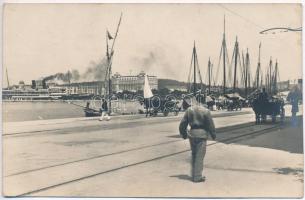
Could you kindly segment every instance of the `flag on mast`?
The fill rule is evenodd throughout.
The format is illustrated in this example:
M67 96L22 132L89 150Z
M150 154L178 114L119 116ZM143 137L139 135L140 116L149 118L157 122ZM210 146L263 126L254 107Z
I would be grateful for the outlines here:
M145 75L144 86L144 91L143 89L144 93L144 98L151 98L153 96L149 83L148 79L148 75Z
M112 40L113 38L110 34L108 30L107 31L107 35L109 40Z

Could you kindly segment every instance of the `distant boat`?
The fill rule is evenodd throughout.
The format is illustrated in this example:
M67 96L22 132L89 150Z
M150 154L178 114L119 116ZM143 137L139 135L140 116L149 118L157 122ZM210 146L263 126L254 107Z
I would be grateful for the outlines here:
M97 110L90 108L90 104L88 101L85 108L84 107L85 116L88 117L94 117L101 116L101 112Z
M116 32L114 37L111 36L108 30L106 32L106 48L107 66L106 73L104 82L108 84L105 85L105 88L106 92L105 97L108 96L108 108L110 111L111 114L111 107L112 89L112 85L111 87L112 82L111 78L112 66L112 62L114 51L114 46L118 33L122 18L122 12L121 14L118 25L117 26ZM84 107L85 116L88 117L101 116L101 114L99 110L97 110L90 108L90 104L88 101L87 104L85 108ZM109 40L113 40L111 48L109 53L109 48L108 44ZM102 96L102 91L101 94Z
M33 89L5 89L3 90L2 91L2 98L3 100L16 101L25 101L44 100L55 100L62 99L66 94L67 93L61 92L54 92L47 89L41 89L37 90Z

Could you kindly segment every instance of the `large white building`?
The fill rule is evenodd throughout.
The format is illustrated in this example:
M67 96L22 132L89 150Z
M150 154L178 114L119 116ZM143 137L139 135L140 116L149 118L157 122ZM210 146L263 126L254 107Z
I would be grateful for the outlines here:
M60 87L64 87L66 91L67 94L86 94L101 95L105 94L104 83L100 81L93 81L91 82L87 82L73 83L60 85Z
M134 91L143 90L144 86L144 82L145 74L143 71L137 75L131 76L123 76L118 73L115 73L112 78L112 87L113 91L118 92L126 90L129 91ZM148 75L148 78L151 89L158 89L158 80L156 76L152 76Z

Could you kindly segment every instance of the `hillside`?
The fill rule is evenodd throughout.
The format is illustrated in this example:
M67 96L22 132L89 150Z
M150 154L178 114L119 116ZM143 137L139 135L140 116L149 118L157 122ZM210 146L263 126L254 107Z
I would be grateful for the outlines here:
M187 88L187 85L189 85L185 82L181 82L176 80L168 79L158 79L158 87L159 89L177 87Z

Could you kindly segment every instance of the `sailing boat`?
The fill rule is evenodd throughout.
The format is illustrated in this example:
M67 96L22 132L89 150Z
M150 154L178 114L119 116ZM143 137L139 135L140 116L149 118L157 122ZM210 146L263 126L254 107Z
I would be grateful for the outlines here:
M278 63L277 59L274 68L273 66L272 57L270 57L269 66L267 69L267 70L265 78L265 87L267 91L270 95L276 95L278 92L278 87L277 85L279 81L279 72Z
M242 79L244 79L247 81L246 77L248 76L246 75L243 76L241 64L240 53L239 49L239 45L237 35L232 56L232 58L229 70L228 83L231 83L232 89L230 92L226 92L225 89L226 89L224 84L224 96L230 99L234 99L233 98L237 99L241 98L238 92L237 92L239 80L238 81L238 76L242 76ZM233 67L233 84L231 81L232 69ZM242 80L241 82L243 82Z
M191 62L189 71L188 80L187 82L189 83L188 92L193 94L194 96L198 93L202 93L201 92L203 88L202 76L201 75L198 60L196 47L195 42L194 40L194 44L192 54ZM199 78L200 82L200 84L197 83L197 78Z
M121 14L114 37L111 36L108 30L106 32L106 47L107 67L105 79L105 87L106 91L105 96L108 96L109 108L109 113L110 115L112 111L111 106L112 88L112 79L111 81L112 75L112 64L114 52L114 46L118 33L122 18L122 12ZM108 44L109 40L113 40L111 48L109 54Z
M199 65L198 60L196 46L194 40L194 44L192 53L192 57L189 71L188 80L187 82L189 83L188 90L189 95L197 96L196 97L197 101L201 103L205 103L206 101L206 96L203 83ZM199 83L197 83L197 78L199 79Z
M227 68L229 65L229 60L227 47L226 43L225 20L225 16L224 19L224 27L223 38L221 46L220 51L217 70L215 75L214 86L215 84L215 83L222 88L222 95L225 95L227 92L228 82L227 78L231 79L230 78L230 70L228 74L228 72ZM218 77L219 74L223 75L222 81L218 81L222 79L220 78L219 80ZM220 96L220 98L224 98L222 97ZM221 93L220 91L219 93Z
M239 45L237 36L236 35L236 39L233 52L232 59L231 67L232 69L234 63L233 80L233 89L232 91L235 96L239 96L238 92L237 94L238 80L238 75L243 72L238 73L238 67L239 65L239 69L241 69L241 63L239 49ZM239 70L240 71L242 70Z
M112 75L112 64L114 52L114 46L118 33L122 18L122 12L120 16L120 17L114 37L111 36L108 30L106 32L106 50L107 66L104 83L104 88L102 84L102 87L100 87L105 89L105 97L109 96L108 97L108 103L109 115L110 115L112 110L111 107L112 87L112 83L111 79ZM86 117L99 116L102 114L97 110L90 108L90 104L88 101L84 110L85 114ZM109 40L113 40L112 45L109 53ZM101 95L101 97L103 92L101 88L100 95Z

